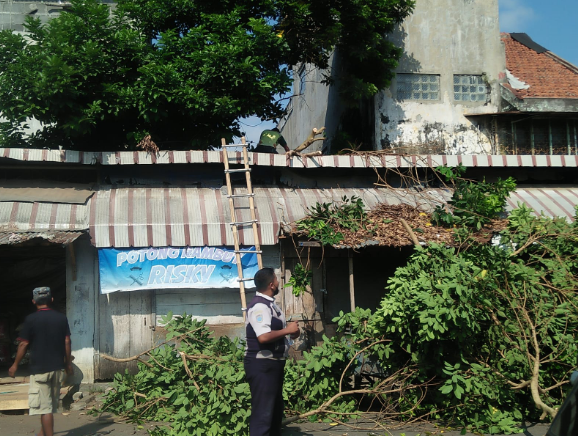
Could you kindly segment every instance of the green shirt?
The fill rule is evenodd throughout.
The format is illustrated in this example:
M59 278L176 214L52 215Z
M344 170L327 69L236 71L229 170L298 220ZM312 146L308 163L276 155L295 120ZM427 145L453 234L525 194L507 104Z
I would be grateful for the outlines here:
M261 134L258 146L259 145L269 146L274 147L278 144L286 148L287 144L281 133L273 130L264 130Z

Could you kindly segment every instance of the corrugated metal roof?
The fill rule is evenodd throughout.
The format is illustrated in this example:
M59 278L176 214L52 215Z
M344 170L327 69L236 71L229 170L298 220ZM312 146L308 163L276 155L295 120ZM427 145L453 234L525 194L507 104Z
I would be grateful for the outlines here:
M536 187L534 188L519 189L512 194L508 200L507 210L511 210L515 208L520 204L524 204L533 209L536 216L543 214L548 217L563 217L573 222L575 214L575 205L578 205L578 188L566 188Z
M578 156L574 155L464 155L420 155L408 156L404 155L358 156L319 156L307 158L297 157L288 158L284 155L249 152L249 161L251 165L295 168L389 168L434 167L441 165L456 166L462 164L467 167L578 167ZM15 149L6 148L0 151L0 158L7 158L20 161L92 165L96 164L107 165L127 165L223 163L221 151L162 151L157 155L139 151L123 152L88 152L57 150ZM233 152L229 154L230 164L242 164L242 152Z
M90 233L95 247L122 247L234 245L230 227L229 206L224 190L203 188L128 188L99 190L90 201ZM301 219L307 214L307 208L318 203L338 201L343 197L355 195L362 198L367 207L372 208L379 203L392 204L408 204L428 210L448 199L450 195L449 191L431 189L422 191L385 189L327 189L255 188L255 202L259 223L260 241L262 245L276 245L281 225ZM537 215L543 213L547 216L561 216L570 219L574 216L574 204L578 204L578 188L525 188L517 191L509 200L508 208L513 209L518 202L524 203L535 210ZM251 226L240 227L240 241L242 245L254 245ZM247 203L245 207L237 210L236 221L246 221L251 218ZM244 193L244 189L236 189L235 194ZM236 200L238 206L244 206L241 201Z
M67 245L71 243L85 233L81 232L54 231L36 232L20 232L0 231L0 245L15 245L35 239L39 238L54 244Z
M0 231L18 232L27 231L37 232L50 231L59 231L84 230L88 229L88 205L72 204L49 203L7 202L0 202Z
M45 202L56 203L79 204L84 204L92 194L91 187L87 185L66 183L54 181L38 180L19 180L5 180L0 187L0 202Z

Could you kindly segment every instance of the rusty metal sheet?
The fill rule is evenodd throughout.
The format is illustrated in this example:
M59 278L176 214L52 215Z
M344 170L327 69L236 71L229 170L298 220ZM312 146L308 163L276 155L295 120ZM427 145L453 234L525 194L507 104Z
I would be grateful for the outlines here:
M57 231L53 232L49 231L43 232L11 232L0 232L0 245L17 245L35 239L41 239L53 244L64 245L68 245L85 233L83 232L75 232Z
M0 202L40 202L51 203L74 204L85 204L88 199L94 193L89 185L82 185L40 180L29 181L23 180L4 180L0 186Z
M224 189L194 188L170 188L109 188L98 191L90 201L89 226L93 244L97 247L124 247L233 245L229 204ZM258 221L258 237L262 245L277 245L281 227L285 224L298 220L306 216L309 208L317 203L339 201L343 195L360 197L369 208L379 203L398 204L403 203L430 209L443 202L448 195L434 189L421 192L409 190L392 190L377 188L353 189L314 189L256 188L254 200ZM235 220L239 222L251 220L247 199L237 199ZM239 237L241 245L251 245L255 243L251 225L239 227ZM246 189L235 189L235 194L245 193Z

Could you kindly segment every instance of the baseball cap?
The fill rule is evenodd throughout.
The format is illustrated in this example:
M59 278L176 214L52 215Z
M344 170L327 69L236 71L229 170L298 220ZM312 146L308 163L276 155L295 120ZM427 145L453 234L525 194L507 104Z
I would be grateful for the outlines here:
M34 289L33 290L33 299L35 300L41 297L47 297L45 296L51 297L51 291L50 287L38 287Z

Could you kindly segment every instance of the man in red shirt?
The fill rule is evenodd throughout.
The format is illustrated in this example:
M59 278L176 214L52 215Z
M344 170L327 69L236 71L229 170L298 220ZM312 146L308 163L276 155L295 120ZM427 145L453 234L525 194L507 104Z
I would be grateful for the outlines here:
M64 369L70 376L73 371L72 367L70 331L66 316L49 308L49 304L53 302L50 287L40 287L33 290L33 303L37 308L36 312L27 316L20 334L19 341L20 341L14 363L9 370L9 376L14 377L19 364L30 345L30 362L29 415L41 415L41 430L38 436L53 436L54 419L53 414L57 412L60 394L60 386L63 379Z

